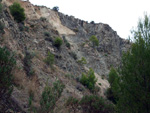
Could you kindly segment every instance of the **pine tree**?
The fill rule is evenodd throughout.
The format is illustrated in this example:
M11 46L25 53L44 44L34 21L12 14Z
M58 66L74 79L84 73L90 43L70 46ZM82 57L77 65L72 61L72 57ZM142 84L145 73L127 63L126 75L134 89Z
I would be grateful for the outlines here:
M144 20L140 20L138 25L137 30L135 30L132 32L135 39L135 41L132 45L130 50L122 56L122 65L120 71L120 89L119 100L117 103L117 111L120 113L150 113L150 19L146 14Z

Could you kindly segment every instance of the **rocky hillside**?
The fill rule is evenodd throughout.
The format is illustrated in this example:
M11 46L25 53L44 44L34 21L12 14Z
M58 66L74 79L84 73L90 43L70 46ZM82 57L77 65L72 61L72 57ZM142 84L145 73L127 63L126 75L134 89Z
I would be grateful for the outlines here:
M79 82L79 78L80 79L83 72L87 72L91 68L93 69L97 78L97 85L100 89L98 94L105 97L104 92L110 86L107 80L107 76L111 66L116 67L120 65L120 61L122 52L127 50L130 45L128 41L121 38L117 35L117 32L112 29L109 25L101 23L89 23L83 20L77 19L72 16L68 16L63 14L59 12L54 11L46 7L42 6L33 6L30 2L26 1L18 1L25 10L26 20L22 23L17 23L11 15L9 10L9 6L12 5L15 0L3 0L3 12L1 20L5 25L4 29L5 33L1 35L0 42L0 46L3 47L5 46L15 53L15 56L17 61L17 65L13 71L14 79L14 89L11 96L11 99L21 111L27 112L30 108L28 104L29 102L29 96L30 92L34 93L33 105L37 108L41 107L40 106L40 98L46 84L52 85L57 79L61 81L65 86L62 93L60 97L57 101L54 111L56 113L66 113L68 109L64 108L65 100L70 96L74 96L80 98L86 94L91 94L91 92ZM47 57L49 51L55 56L55 62L53 68L52 68L44 62ZM89 39L93 34L98 38L100 46L93 48ZM59 37L64 41L60 49L56 48L53 44L53 40ZM79 61L83 56L86 60L86 64L79 63ZM66 46L66 42L70 44L70 47ZM9 108L8 109L16 110L15 107Z

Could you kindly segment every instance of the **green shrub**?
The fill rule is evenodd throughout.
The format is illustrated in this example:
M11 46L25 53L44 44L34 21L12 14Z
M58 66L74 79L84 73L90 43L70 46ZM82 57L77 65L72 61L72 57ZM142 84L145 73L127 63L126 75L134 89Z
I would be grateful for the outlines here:
M96 82L97 82L97 80L94 73L93 69L90 68L90 69L87 75L83 73L81 78L80 81L83 85L87 87L89 90L94 91Z
M58 48L58 50L61 46L63 42L63 40L59 37L57 37L54 41L54 46Z
M77 108L79 105L79 100L73 97L69 97L65 105L68 107L70 107L71 111L72 109L74 113L76 113Z
M80 105L84 113L113 113L114 111L114 106L113 105L108 103L106 100L101 97L95 95L91 95L89 96L83 96L80 102Z
M49 37L50 37L50 33L48 32L44 32L44 36Z
M55 83L54 81L53 87L51 87L47 85L46 86L44 89L43 93L42 91L42 96L40 102L41 107L41 111L46 112L52 112L55 106L56 102L61 95L62 91L63 93L64 86L58 79Z
M119 87L118 84L119 86L118 82L119 78L118 74L114 68L112 67L109 73L108 80L110 84L110 88L107 89L106 93L106 97L115 104L116 104L116 103L118 100L118 92L115 91L120 88Z
M45 17L41 17L40 20L44 22L45 20L46 22L46 18Z
M70 43L68 41L66 44L66 47L70 49Z
M12 4L9 8L11 13L14 18L14 20L18 21L16 22L21 22L25 20L26 17L25 16L24 10L19 3L15 2L14 1L13 6Z
M19 25L19 30L22 31L26 30L25 29L25 26L22 24Z
M15 67L16 62L14 58L14 56L8 49L4 48L1 48L0 46L0 99L6 94L10 93L11 90L12 92L13 86L13 75L11 74L11 70L12 72L14 65Z
M57 12L59 11L59 7L58 6L54 6L56 7L53 7L53 10Z
M55 63L55 58L53 54L50 52L48 52L48 55L44 61L49 65L51 66L49 67L53 67L54 61Z
M79 61L78 59L78 63L83 64L87 64L87 62L85 58L86 57L82 57Z
M65 37L64 35L63 37L64 42L66 46L66 47L70 49L70 44Z
M29 107L32 107L32 102L34 98L34 94L33 91L30 91L29 94L29 98L28 103Z
M5 33L4 28L5 27L4 23L0 22L0 33L4 34Z
M40 103L42 112L43 111L44 112L48 112L50 109L52 111L54 108L56 102L55 97L55 95L54 95L51 87L50 86L46 86L44 89L44 91L42 93L42 97Z
M3 7L1 3L0 4L0 13L2 13L2 9ZM0 2L1 2L1 1L0 0Z
M93 47L98 46L99 46L99 41L97 37L93 35L92 35L89 40L92 42L93 46Z
M70 55L75 59L73 60L77 60L77 54L74 52L70 52Z
M115 81L115 80L118 76L117 71L112 67L110 70L108 77L108 80L111 86Z
M75 32L79 32L79 30L80 29L76 28L72 30Z
M91 21L90 24L95 24L95 22L93 21Z
M64 86L58 79L57 81L53 83L53 88L52 89L54 94L56 98L59 98L60 97L62 92L64 88Z
M32 76L33 74L34 76L35 71L33 69L32 65L32 61L31 61L34 56L31 52L27 51L26 52L24 60L24 70L25 70L28 77Z
M28 32L29 31L29 27L28 26L24 26L24 30Z

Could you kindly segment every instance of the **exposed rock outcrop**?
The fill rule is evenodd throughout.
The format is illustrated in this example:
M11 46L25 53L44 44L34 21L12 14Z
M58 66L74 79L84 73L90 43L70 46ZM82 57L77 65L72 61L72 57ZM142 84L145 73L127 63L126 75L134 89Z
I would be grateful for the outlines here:
M64 85L65 83L65 88L63 91L62 95L58 101L56 106L55 111L61 110L60 111L65 113L67 111L61 109L65 102L64 100L69 96L74 95L80 98L86 94L91 94L91 92L81 84L80 84L78 80L81 76L82 72L88 72L89 68L93 68L96 76L98 80L97 86L101 88L101 92L97 92L102 96L104 96L105 90L110 86L106 78L111 66L116 67L120 65L121 61L122 52L127 50L130 46L129 42L119 37L116 32L109 25L101 23L94 24L88 23L82 20L74 18L73 16L68 16L58 12L52 10L43 6L36 6L32 5L29 1L19 1L21 5L25 10L26 18L24 24L15 22L9 11L9 6L12 5L15 0L3 0L3 17L1 20L5 25L5 32L3 40L0 41L0 46L5 46L15 52L17 61L17 65L13 72L14 76L14 85L15 87L13 92L11 98L17 105L21 109L26 112L31 108L28 105L29 96L29 92L33 90L34 96L33 104L36 108L40 108L40 101L41 95L46 83L51 85L57 79L61 80ZM52 69L43 61L47 56L48 51L54 54L55 58L55 62L54 69ZM57 37L61 37L64 43L60 50L53 46L53 41L51 41ZM99 42L99 46L95 48L92 47L89 39L93 34L98 38ZM84 65L79 64L77 61L83 57L85 57L88 63ZM69 42L71 46L70 49L65 46L65 39ZM46 32L48 32L50 36L48 37L43 34ZM77 60L73 57L76 55L77 56ZM30 59L26 56L31 55ZM102 83L100 87L98 83ZM31 62L28 65L27 62Z

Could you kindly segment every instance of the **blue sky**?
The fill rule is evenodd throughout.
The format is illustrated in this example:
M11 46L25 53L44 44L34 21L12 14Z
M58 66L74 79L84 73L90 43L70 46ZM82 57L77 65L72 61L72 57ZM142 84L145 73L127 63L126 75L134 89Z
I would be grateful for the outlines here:
M128 38L129 34L130 36L130 31L132 28L137 26L137 21L138 23L139 18L143 17L145 11L149 16L150 12L150 0L28 0L32 3L38 5L43 5L49 7L49 8L53 8L54 6L58 6L60 10L59 11L65 14L74 16L75 17L89 22L94 21L97 23L100 23L98 22L109 24L116 32L117 30L118 35L123 38Z

